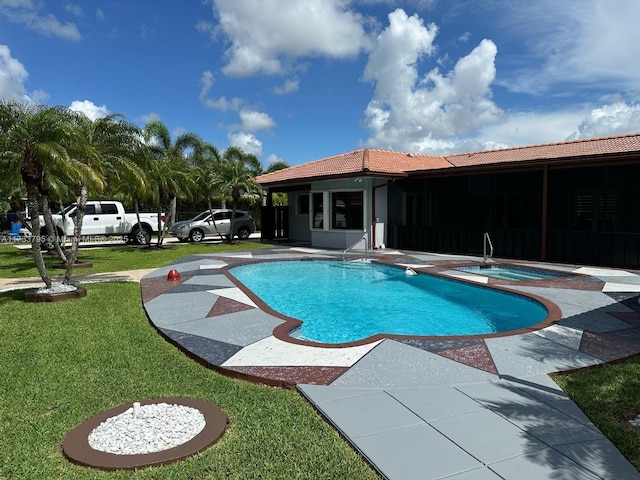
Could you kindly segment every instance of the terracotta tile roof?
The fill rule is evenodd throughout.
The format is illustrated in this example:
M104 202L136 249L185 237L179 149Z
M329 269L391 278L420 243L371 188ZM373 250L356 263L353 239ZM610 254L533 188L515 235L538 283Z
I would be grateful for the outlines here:
M456 167L460 167L539 160L568 159L568 158L632 152L640 152L640 133L620 136L587 139L558 143L537 145L496 150L492 150L444 156L446 159Z
M294 166L274 172L258 176L256 180L261 184L272 184L297 180L301 181L324 178L359 175L398 176L406 176L406 172L415 171L448 168L453 167L444 157L438 156L397 152L372 149L361 149L355 151Z
M413 172L421 172L452 168L468 167L512 163L567 159L640 152L640 133L619 136L588 139L557 143L440 156L406 153L373 149L362 149L294 166L274 172L258 176L256 180L263 185L302 182L320 179L336 178L360 175L391 177L404 177Z

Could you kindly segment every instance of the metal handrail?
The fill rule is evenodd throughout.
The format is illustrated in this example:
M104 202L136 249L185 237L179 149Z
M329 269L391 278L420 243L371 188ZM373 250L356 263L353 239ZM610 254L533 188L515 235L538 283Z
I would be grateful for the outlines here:
M484 232L483 247L483 262L487 262L488 258L493 258L494 248L492 243L488 232ZM487 244L489 245L490 251L488 255L487 254Z
M369 258L368 257L368 242L367 233L366 230L363 234L363 236L350 246L343 251L343 261L347 260L346 259L346 255L347 251L352 249L361 242L364 241L365 243L365 259Z

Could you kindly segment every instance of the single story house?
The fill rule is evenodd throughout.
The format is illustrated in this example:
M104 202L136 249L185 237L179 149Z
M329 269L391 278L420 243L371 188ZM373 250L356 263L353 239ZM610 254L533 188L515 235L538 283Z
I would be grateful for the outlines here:
M263 239L286 238L308 243L315 247L346 249L364 236L371 247L468 254L483 254L484 234L488 233L498 257L632 268L640 268L640 133L549 144L439 156L369 149L362 149L302 164L260 176L255 180L267 190L267 203L262 216ZM273 207L272 195L277 192L288 193L288 207Z

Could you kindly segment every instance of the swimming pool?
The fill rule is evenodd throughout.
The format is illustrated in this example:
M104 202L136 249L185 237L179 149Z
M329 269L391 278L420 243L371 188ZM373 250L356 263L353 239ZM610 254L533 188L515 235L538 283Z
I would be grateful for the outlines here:
M553 271L515 265L495 264L487 265L476 265L457 267L456 269L490 277L506 280L522 281L537 280L570 276L571 273Z
M525 296L426 274L407 275L404 269L376 263L323 260L293 260L255 263L232 267L227 271L276 312L303 322L291 335L296 338L322 343L344 343L353 342L379 334L425 336L446 336L488 334L515 330L532 326L545 320L548 312L542 304Z

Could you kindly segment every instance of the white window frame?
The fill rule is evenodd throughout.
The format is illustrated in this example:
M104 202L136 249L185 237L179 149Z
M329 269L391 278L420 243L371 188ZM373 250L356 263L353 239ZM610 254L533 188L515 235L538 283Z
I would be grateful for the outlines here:
M363 188L355 189L344 188L342 189L318 190L312 190L309 194L310 198L309 225L311 231L321 231L338 233L357 232L366 231L367 221L366 215L368 198L367 197L367 190ZM363 217L363 229L346 229L342 228L336 229L331 228L332 224L331 198L333 193L340 193L343 192L361 192L363 199L362 211ZM314 228L314 219L317 213L314 211L313 198L313 194L323 193L323 228Z

